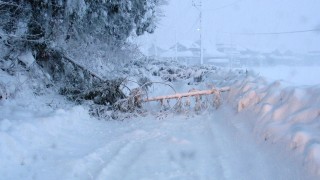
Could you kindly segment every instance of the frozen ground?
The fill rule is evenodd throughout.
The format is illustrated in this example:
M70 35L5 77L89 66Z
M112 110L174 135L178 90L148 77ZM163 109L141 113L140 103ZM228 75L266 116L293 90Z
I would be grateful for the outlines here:
M269 84L262 79L245 75L239 77L227 72L216 72L207 80L217 84L224 85L231 84L232 91L224 96L224 103L218 110L210 109L198 115L190 112L186 114L162 113L156 110L144 117L127 119L123 121L100 121L89 116L86 106L74 106L60 96L52 94L37 96L28 91L22 91L12 100L6 100L0 104L0 179L113 179L218 179L318 179L312 174L318 170L318 159L320 152L317 145L318 137L316 128L320 127L315 123L318 117L318 100L311 101L309 97L320 93L319 89L298 91L291 89L282 90L279 83ZM204 88L197 85L187 86L185 82L175 83L176 90L183 93L193 87ZM170 93L173 91L156 88L153 95ZM10 84L10 76L5 78ZM290 104L296 105L292 109ZM151 104L148 108L155 106ZM285 96L280 94L290 94Z

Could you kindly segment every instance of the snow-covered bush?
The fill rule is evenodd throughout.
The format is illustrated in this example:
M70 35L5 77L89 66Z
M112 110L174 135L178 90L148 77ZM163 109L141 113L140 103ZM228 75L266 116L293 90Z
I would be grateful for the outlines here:
M93 83L97 84L104 80L116 78L115 72L119 72L125 61L136 60L141 56L137 47L127 42L128 37L141 35L145 32L152 33L156 27L156 21L160 6L166 0L52 0L0 0L0 47L5 46L7 50L1 52L0 63L1 69L9 72L9 68L20 63L27 69L35 62L45 70L44 75L59 87L70 89L75 91L92 90ZM71 61L65 61L66 54L77 60ZM94 73L99 75L98 81L92 77Z
M43 50L48 47L52 48L65 48L64 44L74 40L84 43L93 43L98 39L110 45L122 45L131 34L140 35L146 32L152 33L156 27L156 21L158 8L163 2L163 0L143 0L139 1L133 0L23 0L19 1L13 0L0 0L0 21L1 37L6 39L10 43L18 43L22 46L27 47L32 47L32 49L37 51L37 58L45 57L47 53Z

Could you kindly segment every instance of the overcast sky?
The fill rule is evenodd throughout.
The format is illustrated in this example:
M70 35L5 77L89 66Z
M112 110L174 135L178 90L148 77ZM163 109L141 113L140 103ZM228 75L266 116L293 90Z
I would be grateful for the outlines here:
M211 50L215 49L215 44L218 43L232 44L239 48L247 48L265 51L271 51L276 49L283 50L291 50L297 52L304 52L316 50L320 50L320 32L314 32L290 34L272 35L241 35L241 33L267 33L282 32L306 30L320 28L320 0L202 0L203 6L203 38L206 49ZM168 48L174 44L175 40L186 44L199 39L199 12L196 8L192 6L192 0L169 0L169 5L163 7L165 17L162 18L155 33L151 35L146 35L138 39L140 44L145 47L149 44L155 42L160 46L164 48Z

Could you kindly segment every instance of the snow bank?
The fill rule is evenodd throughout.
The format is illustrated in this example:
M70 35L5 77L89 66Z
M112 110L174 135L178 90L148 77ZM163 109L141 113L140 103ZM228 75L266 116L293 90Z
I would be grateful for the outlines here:
M286 143L289 148L297 152L302 154L307 165L318 174L320 174L320 90L320 86L290 87L283 87L279 81L269 84L261 77L248 76L245 80L239 80L232 86L231 90L227 96L227 100L240 112L254 113L256 121L254 121L255 132L264 138L265 141Z

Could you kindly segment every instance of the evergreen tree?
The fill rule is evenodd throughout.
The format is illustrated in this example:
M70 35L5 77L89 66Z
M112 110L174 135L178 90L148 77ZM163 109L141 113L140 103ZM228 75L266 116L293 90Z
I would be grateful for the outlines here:
M164 0L0 0L0 21L1 35L3 38L12 42L21 43L26 47L30 47L34 50L41 51L48 47L57 46L62 47L64 43L73 40L85 42L90 41L93 39L98 39L112 46L120 46L133 32L137 35L141 35L146 32L152 33L156 27L156 18L157 10Z

